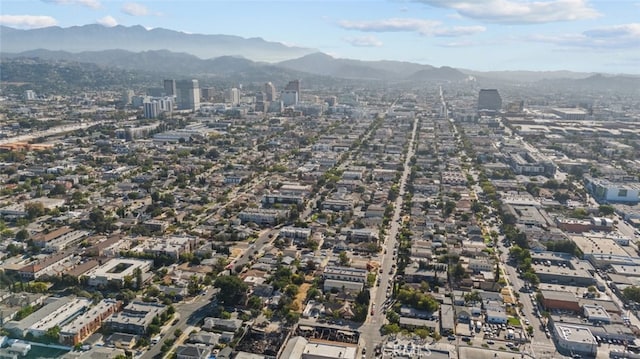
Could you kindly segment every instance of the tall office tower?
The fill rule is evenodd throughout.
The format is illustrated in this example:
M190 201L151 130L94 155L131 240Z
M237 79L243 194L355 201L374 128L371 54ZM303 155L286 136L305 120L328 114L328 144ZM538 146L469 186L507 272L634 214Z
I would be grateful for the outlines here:
M276 89L274 85L270 82L267 82L265 85L265 91L264 91L266 95L265 100L266 101L270 102L275 100L276 98Z
M478 111L482 111L495 112L500 111L502 107L502 100L500 95L497 89L481 89L479 93L478 100Z
M176 94L176 102L179 110L190 110L195 111L200 108L200 92L198 80L194 79L192 80L181 80L175 82Z
M173 79L166 79L163 81L164 95L167 96L176 96L177 94L176 85L176 81Z
M237 106L240 102L240 90L237 88L230 88L227 94L227 98L230 103L235 106L236 104Z
M282 92L281 97L282 103L283 101L284 106L290 106L295 105L297 104L299 100L298 95L300 94L296 91L292 90L286 90Z
M164 95L165 89L162 87L151 87L146 90L146 94L149 96L156 97L161 97Z
M207 101L211 100L215 95L215 89L210 87L208 88L201 88L201 97Z
M300 90L301 90L300 85L300 80L291 80L286 86L284 90L287 91L296 91L298 94L299 97L301 93Z
M172 79L165 79L163 82L164 92L165 96L175 96L177 95L176 90L176 81Z

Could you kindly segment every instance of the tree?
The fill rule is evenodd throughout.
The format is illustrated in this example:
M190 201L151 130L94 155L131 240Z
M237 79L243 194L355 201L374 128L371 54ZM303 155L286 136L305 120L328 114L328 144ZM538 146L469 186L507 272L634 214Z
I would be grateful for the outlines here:
M369 289L365 288L363 291L359 292L356 298L356 303L366 306L368 306L370 301L370 294Z
M142 272L140 268L135 268L134 273L134 274L136 281L136 289L139 290L142 288L143 282Z
M28 240L30 236L29 231L23 228L16 233L15 238L18 241L24 241Z
M41 216L45 214L45 210L44 206L42 202L29 202L24 205L27 216L28 219L31 220Z
M461 263L458 262L454 267L452 273L453 276L456 281L457 281L461 280L464 276L466 272L464 268Z
M59 340L60 334L60 327L56 325L46 330L45 335L46 338L53 342L57 342Z
M188 293L190 296L194 296L199 293L201 289L200 282L199 284L199 279L197 276L193 275L192 277L191 275L189 282L187 286Z
M501 270L500 271L499 263L496 263L496 265L494 279L495 282L499 282L500 278L500 274Z
M560 252L571 254L581 258L582 254L580 250L574 242L570 240L559 240L557 241L549 241L545 243L545 245L549 251Z
M636 302L640 302L640 287L638 286L629 286L623 289L623 295L627 300Z
M532 284L530 285L537 286L540 282L540 281L538 277L535 273L531 271L528 271L523 274L523 279L530 282Z
M349 266L350 260L345 250L339 253L339 264L342 266Z
M228 275L224 276L217 277L214 283L214 287L220 289L220 292L218 294L218 299L221 303L234 305L240 302L243 297L248 289L248 286L239 278L235 276Z
M249 308L254 310L258 310L262 309L263 305L262 299L260 297L253 295L248 299L248 304L247 304Z
M66 194L66 188L64 184L59 183L58 182L50 192L50 196L58 196Z
M615 213L615 209L613 206L609 205L600 205L599 208L600 215L601 214L605 216L613 215Z
M314 260L310 259L306 262L306 271L308 272L312 272L312 271L316 270L317 266Z
M475 290L470 293L466 293L464 296L465 303L480 302L482 301L482 298L477 290Z

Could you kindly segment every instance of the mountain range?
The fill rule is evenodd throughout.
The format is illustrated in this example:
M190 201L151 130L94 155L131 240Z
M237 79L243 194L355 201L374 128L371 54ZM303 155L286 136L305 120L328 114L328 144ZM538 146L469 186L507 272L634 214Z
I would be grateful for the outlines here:
M356 80L387 84L418 84L428 82L458 82L472 80L483 86L498 86L509 83L540 83L544 85L584 89L621 89L636 92L640 90L640 77L628 75L611 76L565 71L503 71L483 72L398 61L366 61L336 58L312 49L289 46L256 38L247 39L228 35L206 35L190 34L164 29L148 30L140 26L127 27L123 26L107 27L100 25L87 25L67 28L53 27L30 30L21 30L0 26L0 53L3 58L36 58L46 60L90 63L105 67L175 76L203 76L248 81L270 81L276 78L303 78L323 81Z
M43 28L24 30L0 26L0 53L16 53L36 49L59 50L75 53L79 52L118 49L134 52L157 50L169 50L173 52L182 52L191 54L201 58L211 58L223 56L233 56L244 57L259 61L275 62L298 57L314 52L317 50L289 46L276 42L269 42L259 38L245 38L229 35L214 35L192 34L160 28L148 29L141 26L121 26L107 27L95 24L64 28L55 26Z

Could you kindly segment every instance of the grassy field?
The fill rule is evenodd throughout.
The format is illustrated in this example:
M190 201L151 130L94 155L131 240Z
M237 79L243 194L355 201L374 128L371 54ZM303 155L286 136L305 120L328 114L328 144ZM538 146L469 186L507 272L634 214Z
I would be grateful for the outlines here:
M508 320L508 324L512 326L520 326L521 324L519 319L514 317L509 317Z

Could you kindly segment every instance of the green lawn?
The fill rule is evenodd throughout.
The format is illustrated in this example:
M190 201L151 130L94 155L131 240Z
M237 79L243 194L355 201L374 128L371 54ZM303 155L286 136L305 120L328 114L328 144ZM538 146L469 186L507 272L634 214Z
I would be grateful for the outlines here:
M517 318L513 317L509 317L508 320L508 324L512 326L521 326L520 320Z

